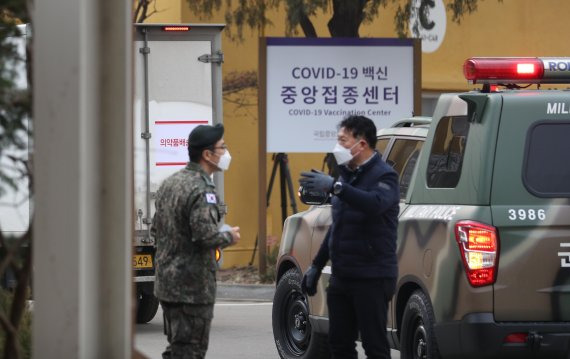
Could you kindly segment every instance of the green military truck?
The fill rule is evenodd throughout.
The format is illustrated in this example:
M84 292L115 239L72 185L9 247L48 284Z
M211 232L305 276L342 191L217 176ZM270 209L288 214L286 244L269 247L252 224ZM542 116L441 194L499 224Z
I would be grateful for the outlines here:
M471 58L464 64L464 74L471 83L484 84L481 90L440 96L432 120L412 119L378 132L378 149L399 174L402 194L397 244L399 271L396 292L389 306L388 335L392 348L401 351L401 358L568 358L570 354L570 160L570 92L566 90L541 90L541 84L570 83L570 58ZM324 267L316 297L305 297L300 290L301 275L309 267L331 223L330 205L326 204L327 194L306 193L301 188L301 200L312 205L307 211L291 216L286 220L277 263L277 284L273 309L273 328L276 345L281 358L327 358L328 314L325 294L331 266ZM536 89L523 89L520 84L536 84Z

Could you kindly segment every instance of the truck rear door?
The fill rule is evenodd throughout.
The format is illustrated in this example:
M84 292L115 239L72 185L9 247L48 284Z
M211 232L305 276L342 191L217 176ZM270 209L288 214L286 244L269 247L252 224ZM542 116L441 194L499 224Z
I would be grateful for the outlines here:
M201 124L222 123L221 98L221 31L224 25L174 25L136 24L135 57L134 141L135 167L135 210L137 214L137 222L135 227L143 237L148 236L147 231L154 212L153 195L165 178L184 167L188 161L187 138L192 129ZM218 191L223 196L223 188L220 184ZM220 178L215 178L216 183L224 183Z
M494 287L494 313L496 321L570 321L570 167L568 157L570 150L570 135L569 94L562 92L521 91L517 93L505 93L500 123L493 175L492 197L491 195L493 223L497 228L500 246L497 278Z

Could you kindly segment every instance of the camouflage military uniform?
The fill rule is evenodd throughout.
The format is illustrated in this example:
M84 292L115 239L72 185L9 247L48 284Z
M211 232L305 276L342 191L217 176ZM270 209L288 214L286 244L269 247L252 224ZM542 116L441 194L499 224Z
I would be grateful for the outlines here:
M203 358L207 349L210 325L213 315L216 287L215 273L217 266L215 259L215 248L228 246L232 240L230 232L220 232L219 227L224 211L215 190L215 186L205 171L196 163L190 162L187 167L167 178L158 191L156 202L156 213L153 219L152 232L156 241L156 278L154 292L164 308L165 330L170 346L162 357L169 358Z

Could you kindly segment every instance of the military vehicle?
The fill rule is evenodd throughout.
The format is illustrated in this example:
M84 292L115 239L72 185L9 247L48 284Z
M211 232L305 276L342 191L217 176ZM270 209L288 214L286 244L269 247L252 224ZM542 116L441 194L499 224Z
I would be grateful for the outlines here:
M378 132L379 140L378 148L385 160L393 165L399 174L402 194L397 244L399 272L395 294L389 306L388 321L388 338L392 348L401 351L401 358L568 358L570 354L570 167L567 155L570 151L570 91L539 89L544 84L570 83L570 58L470 58L464 64L464 77L473 84L484 84L480 90L440 96L430 124L411 121ZM326 288L331 273L330 264L324 268L315 297L306 297L300 290L301 274L308 269L331 223L330 205L325 203L330 194L309 193L300 188L301 201L312 205L307 211L293 215L286 220L279 251L273 314L273 328L276 345L281 358L327 358L328 313L326 305ZM520 84L536 84L536 89L524 89Z

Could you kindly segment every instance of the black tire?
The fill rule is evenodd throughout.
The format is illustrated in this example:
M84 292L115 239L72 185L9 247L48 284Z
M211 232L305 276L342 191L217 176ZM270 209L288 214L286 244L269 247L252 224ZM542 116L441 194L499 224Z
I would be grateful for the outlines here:
M136 322L138 324L142 324L150 322L156 314L159 306L159 302L158 298L151 294L139 293L137 299Z
M301 291L301 275L295 267L287 271L281 278L278 283L273 301L272 322L274 338L279 356L283 359L323 359L330 358L328 347L328 338L326 335L314 332L309 320L309 309L307 300Z
M401 359L439 359L440 357L433 327L434 320L434 316L430 301L423 292L418 290L412 294L407 303L404 312L402 322L401 351Z

